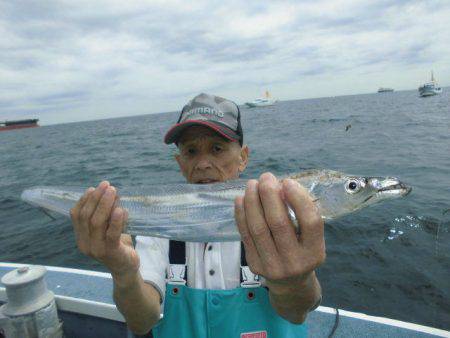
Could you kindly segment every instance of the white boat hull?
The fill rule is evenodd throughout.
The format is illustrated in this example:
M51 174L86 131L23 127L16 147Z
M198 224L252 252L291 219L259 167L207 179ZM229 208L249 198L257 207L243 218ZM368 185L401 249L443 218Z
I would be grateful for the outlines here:
M249 108L259 107L263 107L270 106L274 105L275 102L262 103L258 103L249 102L245 103Z
M437 95L441 93L442 93L442 89L440 88L436 89L430 90L424 90L420 91L419 89L419 94L421 97L425 97Z
M112 298L113 287L111 275L107 273L57 267L46 266L47 272L45 277L48 288L55 294L59 317L63 321L64 337L103 338L124 338L133 336L128 331L123 317L116 308ZM450 337L450 331L382 317L376 317L344 310L321 306L308 315L307 322L309 337L328 337L332 331L334 337L400 337L409 338L442 337ZM0 278L8 272L30 264L0 263ZM0 285L0 306L8 301L6 295L5 288Z

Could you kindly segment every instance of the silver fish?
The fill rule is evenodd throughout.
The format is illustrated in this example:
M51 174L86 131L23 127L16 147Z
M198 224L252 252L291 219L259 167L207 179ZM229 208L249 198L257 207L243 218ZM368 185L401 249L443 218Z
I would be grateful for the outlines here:
M234 241L240 240L234 217L234 198L244 194L247 180L239 179L222 183L204 184L180 184L149 186L143 194L136 190L129 194L125 188L120 191L120 206L128 210L129 218L125 232L134 235L168 238L174 240L195 242ZM335 219L380 201L407 195L412 189L395 178L366 177L349 175L330 170L310 170L285 177L295 180L309 191L313 198L323 219ZM21 198L28 203L68 216L70 215L70 210L84 193L83 188L57 187L34 187L23 191ZM291 218L296 225L294 212L288 207Z

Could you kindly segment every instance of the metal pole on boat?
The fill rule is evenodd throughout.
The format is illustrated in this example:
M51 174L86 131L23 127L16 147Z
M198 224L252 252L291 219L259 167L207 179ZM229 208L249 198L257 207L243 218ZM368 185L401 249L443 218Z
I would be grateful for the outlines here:
M47 289L44 277L46 273L45 267L41 266L25 266L9 272L2 277L1 282L5 286L8 302L0 307L0 328L8 338L36 337L39 338L60 338L63 336L62 325L58 318L56 305L53 293Z

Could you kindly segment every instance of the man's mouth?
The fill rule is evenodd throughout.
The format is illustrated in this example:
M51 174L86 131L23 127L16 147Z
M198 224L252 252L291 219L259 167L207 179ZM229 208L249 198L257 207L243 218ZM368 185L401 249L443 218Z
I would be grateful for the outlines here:
M218 180L210 179L200 179L202 180L198 180L197 179L196 184L207 184L214 183L218 182Z

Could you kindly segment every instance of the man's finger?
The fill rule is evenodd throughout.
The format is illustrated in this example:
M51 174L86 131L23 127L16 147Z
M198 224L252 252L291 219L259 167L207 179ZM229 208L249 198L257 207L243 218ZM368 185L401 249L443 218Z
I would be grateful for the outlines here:
M75 235L79 249L83 252L85 252L89 246L89 229L88 224L86 224L80 220L80 212L83 207L88 199L89 195L96 189L91 187L86 190L84 195L80 198L76 204L70 211L73 226Z
M283 180L283 191L289 205L293 208L300 228L300 234L301 232L300 240L304 245L311 246L316 246L324 242L324 224L318 209L311 197L308 191L295 181L290 179Z
M299 247L294 227L288 216L287 208L285 202L281 199L282 186L275 176L269 173L261 175L259 186L259 194L264 210L265 218L270 229L272 235L274 239L277 250L283 257L294 257Z
M244 203L246 222L247 226L255 244L257 251L262 262L263 265L269 269L276 268L279 266L278 254L269 228L266 222L263 208L260 200L258 188L258 182L255 180L250 180L247 185L247 188L244 197Z
M115 187L109 186L101 198L93 215L91 219L91 240L95 243L103 241L106 237L106 231L111 214L114 203L115 202L116 192Z
M119 207L120 198L118 193L116 190L115 199L113 205L111 209L112 210L113 210ZM108 220L107 229L109 228L110 224L110 220ZM126 212L126 216L128 217L128 212ZM112 217L112 213L111 211L110 217ZM125 211L127 210L123 209L125 213Z
M104 192L109 185L109 182L105 181L102 181L94 191L90 193L86 201L80 211L80 221L85 223L90 224L90 220L93 215L102 196Z
M127 216L127 212L122 208L116 207L113 211L110 219L109 226L106 233L106 237L108 246L117 246L120 241L121 236Z
M70 209L70 215L72 219L72 221L78 221L80 211L86 202L88 198L90 193L96 189L90 186L80 198L77 202L74 207Z
M246 221L243 198L242 196L235 198L235 218L237 226L241 236L241 239L244 245L245 249L246 260L248 265L254 273L259 274L262 272L261 267L261 263L255 244L247 226Z

